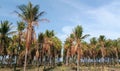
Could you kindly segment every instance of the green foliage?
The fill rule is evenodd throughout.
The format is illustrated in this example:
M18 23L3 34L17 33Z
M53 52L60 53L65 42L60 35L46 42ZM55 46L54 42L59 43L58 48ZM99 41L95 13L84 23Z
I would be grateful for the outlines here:
M7 21L1 21L0 28L0 42L2 43L0 43L2 47L2 53L7 54L7 47L9 47L9 43L11 40L9 36L13 34L14 33L16 32L10 30L12 30L12 24L10 23L6 20Z
M96 45L97 43L97 39L94 37L90 39L90 44Z
M55 37L51 40L53 41L53 45L56 49L61 50L62 46L62 42L61 41L58 37Z
M44 35L45 34L42 33L38 34L38 43L44 43Z
M53 37L54 35L54 31L52 30L53 31L46 30L45 32L45 36L49 38Z
M75 38L77 39L81 39L83 32L82 26L77 25L79 26L75 27L74 32Z
M30 2L29 1L28 5L24 5L23 3L23 5L19 5L18 8L20 11L20 12L15 11L18 15L20 17L28 23L30 23L34 21L38 21L39 17L43 15L44 13L44 11L40 12L39 11L39 5L35 5L35 6Z
M24 22L20 21L21 22L17 22L17 30L19 31L23 31L26 27Z

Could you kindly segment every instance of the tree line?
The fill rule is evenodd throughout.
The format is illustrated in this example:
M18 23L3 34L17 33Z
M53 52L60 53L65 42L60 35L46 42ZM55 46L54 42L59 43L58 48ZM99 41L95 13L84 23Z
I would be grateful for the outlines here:
M19 10L14 12L21 18L21 21L16 22L17 26L17 28L15 31L11 29L13 29L14 28L12 22L11 24L8 20L2 21L1 20L0 27L0 66L2 67L6 65L10 67L14 66L12 65L19 66L24 66L24 71L26 70L26 66L28 65L47 66L45 65L52 66L57 66L61 58L63 58L63 60L62 64L69 65L73 64L78 66L80 65L84 65L93 64L94 66L98 64L103 64L101 65L108 64L112 65L119 64L120 52L119 48L120 46L120 40L119 38L114 40L110 39L105 39L107 38L103 35L100 35L98 38L94 37L90 39L90 42L87 42L83 40L91 35L88 34L84 35L83 34L83 29L81 25L76 26L73 31L66 39L63 45L61 41L57 36L56 37L54 30L47 30L44 32L38 34L38 37L36 37L35 27L38 26L40 21L49 21L46 19L40 17L45 13L44 11L40 12L39 9L39 5L34 5L30 2L26 5L21 5L17 6L18 9ZM93 60L90 62L88 61ZM63 56L62 54L63 52Z

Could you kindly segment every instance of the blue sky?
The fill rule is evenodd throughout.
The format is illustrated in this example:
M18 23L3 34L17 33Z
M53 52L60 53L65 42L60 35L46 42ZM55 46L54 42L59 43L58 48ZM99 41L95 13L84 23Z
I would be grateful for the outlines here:
M53 30L57 33L55 33L63 42L68 35L72 32L74 27L77 25L82 25L84 32L84 34L89 34L91 35L88 39L94 36L97 37L100 35L104 35L108 38L115 39L120 37L120 31L119 33L120 27L120 1L118 0L5 0L1 0L0 5L0 20L8 20L14 24L16 24L16 21L22 20L12 11L18 10L16 6L23 4L26 4L30 1L35 5L37 4L40 5L40 11L46 11L46 14L42 17L50 20L50 22L49 23L45 22L40 22L40 26L36 28L37 35L40 32L44 32L46 29Z

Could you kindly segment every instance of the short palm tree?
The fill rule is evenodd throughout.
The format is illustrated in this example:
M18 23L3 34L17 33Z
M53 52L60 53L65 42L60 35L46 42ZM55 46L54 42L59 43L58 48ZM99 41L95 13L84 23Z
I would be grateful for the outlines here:
M17 23L17 29L19 37L19 45L20 45L23 33L23 32L26 27L24 22L20 21L18 22Z
M0 42L1 46L0 50L1 48L1 51L2 55L3 53L3 59L6 54L7 56L7 48L9 45L10 37L9 36L13 34L14 32L15 34L15 30L13 33L12 28L12 24L10 23L6 20L7 21L1 21L0 28L0 40L1 44Z
M64 50L66 53L65 57L66 55L65 59L66 57L66 65L70 64L69 63L70 55L72 58L72 60L75 54L73 42L74 40L74 36L75 35L71 34L70 35L66 40L64 46Z
M44 57L43 52L44 52L43 49L44 39L44 35L45 34L41 33L39 34L38 35L38 39L39 49L38 47L40 54L40 61L42 65L43 63L43 55Z
M95 59L98 53L97 44L97 39L94 37L90 39L90 45L92 54L94 61L94 67L95 65Z
M116 61L118 65L119 63L119 56L118 55L119 51L119 47L120 47L117 40L113 40L112 43L112 48L114 51L115 57L116 55Z
M100 35L98 39L100 47L100 49L102 57L103 62L104 64L104 58L106 55L105 42L106 40L104 35Z
M81 54L82 50L82 46L81 41L90 35L86 34L88 35L83 35L83 30L82 26L78 25L79 26L75 27L73 32L76 45L75 43L75 51L77 51L77 66L79 66L80 59L82 52Z
M69 40L69 38L67 38L64 44L64 57L66 61L65 60L67 66L69 63L70 51L71 44Z
M49 63L51 60L51 56L52 52L51 51L53 47L52 47L54 42L52 40L55 36L53 29L52 31L46 30L45 34L43 35L45 35L44 40L44 46L45 44L44 48L47 52L47 56L49 59Z
M52 64L53 65L55 65L55 59L57 58L58 61L61 57L61 54L62 44L61 40L57 37L56 36L52 38L53 45L52 43L51 48L51 56L52 60L51 58Z

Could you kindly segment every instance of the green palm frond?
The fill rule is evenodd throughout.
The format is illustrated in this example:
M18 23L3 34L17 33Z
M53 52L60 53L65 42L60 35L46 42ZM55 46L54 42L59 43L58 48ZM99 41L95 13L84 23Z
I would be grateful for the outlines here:
M79 26L75 27L74 32L74 34L76 39L80 39L82 36L83 31L82 26L77 25Z
M39 11L39 5L35 5L35 6L30 2L29 1L28 5L23 5L25 4L17 6L17 8L21 11L19 12L15 11L16 15L17 13L19 17L20 17L28 23L29 21L29 23L32 22L30 23L37 21L39 21L39 17L41 17L45 12L44 11L40 12Z
M17 22L17 30L19 31L23 31L25 28L26 27L24 22L20 21L21 22Z
M83 36L82 35L81 39L84 39L90 36L91 35L87 34Z
M94 37L90 39L90 44L94 44L93 45L97 44L97 39Z

